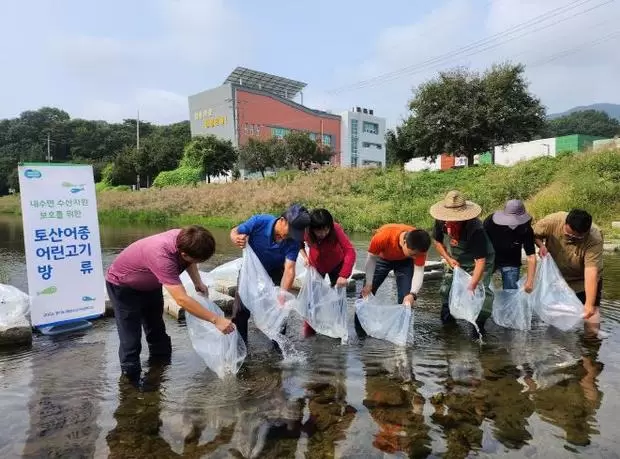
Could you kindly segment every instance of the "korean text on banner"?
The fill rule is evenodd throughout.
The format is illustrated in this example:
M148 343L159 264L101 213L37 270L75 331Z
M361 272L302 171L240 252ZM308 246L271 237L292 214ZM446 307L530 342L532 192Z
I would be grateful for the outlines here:
M29 291L31 298L31 322L37 327L80 319L94 318L103 314L105 309L104 282L96 199L92 165L51 164L25 164L18 168Z

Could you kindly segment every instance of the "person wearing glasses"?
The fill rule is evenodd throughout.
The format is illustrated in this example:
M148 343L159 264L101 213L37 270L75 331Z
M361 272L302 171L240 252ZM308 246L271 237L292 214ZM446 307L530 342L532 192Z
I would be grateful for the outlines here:
M603 267L603 236L599 228L592 223L592 217L586 210L574 209L569 212L558 212L547 216L537 222L534 227L534 233L540 256L545 257L548 253L552 256L562 275L584 305L584 318L592 323L600 323L599 308L601 299Z

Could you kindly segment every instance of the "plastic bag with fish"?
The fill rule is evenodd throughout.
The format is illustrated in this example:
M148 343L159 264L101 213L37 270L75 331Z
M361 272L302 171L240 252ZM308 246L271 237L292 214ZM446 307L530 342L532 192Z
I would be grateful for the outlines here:
M316 332L334 338L340 338L342 344L346 343L348 339L347 316L346 288L332 288L330 282L324 277L322 278L315 268L310 268L306 270L303 283L299 294L296 308L299 313L311 326Z
M413 312L411 307L400 304L384 304L371 294L365 299L358 299L355 303L356 313L359 321L365 332L370 336L379 339L389 341L400 346L405 346L413 343L414 334L413 333Z
M517 289L496 289L492 281L490 288L494 293L494 298L492 312L493 321L498 325L507 328L522 330L530 330L532 318L532 306L529 300L529 295L524 289L524 280L520 279Z
M467 289L473 277L460 267L455 267L454 272L453 279L449 296L449 309L452 316L456 319L465 320L473 324L478 332L479 336L481 336L479 328L476 321L482 309L485 298L485 294L484 287L481 281L473 292Z
M211 323L200 319L187 312L186 322L190 340L194 349L204 361L208 367L222 379L227 375L234 375L239 371L247 355L246 347L242 339L236 330L229 334L223 334ZM191 293L192 297L199 302L202 307L220 316L224 316L223 311L214 303L206 297L198 293Z
M7 329L24 323L27 319L30 309L30 297L25 293L15 287L10 285L0 284L0 330Z
M295 305L295 296L275 285L260 261L250 246L244 247L238 287L239 296L246 308L251 312L254 323L258 329L271 339L278 343L286 358L289 351L294 351L291 344L281 332L286 319L290 311Z
M534 290L530 296L530 300L533 310L542 321L559 329L565 331L569 330L581 322L584 314L584 306L575 293L569 286L564 279L551 255L547 255L540 259L537 267Z

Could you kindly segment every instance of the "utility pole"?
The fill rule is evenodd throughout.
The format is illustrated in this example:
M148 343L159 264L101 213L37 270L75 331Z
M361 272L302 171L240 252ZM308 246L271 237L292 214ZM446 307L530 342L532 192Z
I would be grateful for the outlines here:
M50 137L50 133L48 131L47 140L47 157L48 163L51 163L51 159L50 146L51 141Z
M137 120L136 127L136 141L137 155L139 155L140 144L139 141L139 109L137 112L137 117L136 122ZM140 174L137 174L137 180L136 189L140 191Z

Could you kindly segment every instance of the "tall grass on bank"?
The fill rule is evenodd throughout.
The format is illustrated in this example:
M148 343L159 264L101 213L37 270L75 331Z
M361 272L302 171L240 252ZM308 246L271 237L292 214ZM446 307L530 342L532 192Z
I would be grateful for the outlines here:
M190 187L170 187L134 192L107 190L98 193L98 204L101 221L105 223L149 224L163 226L199 223L209 226L231 227L256 213L279 214L290 202L300 202L310 207L327 207L348 231L370 231L387 222L404 222L427 228L433 224L428 211L430 206L439 200L451 189L460 189L472 200L481 205L486 215L502 207L506 199L517 198L525 200L535 219L554 211L580 207L590 211L599 225L609 229L610 221L620 219L620 151L612 151L542 158L520 163L510 168L492 165L436 172L420 172L412 173L391 169L327 169L316 173L288 172L259 181L236 182L227 184L207 184ZM0 213L14 213L20 211L17 197L0 198Z

